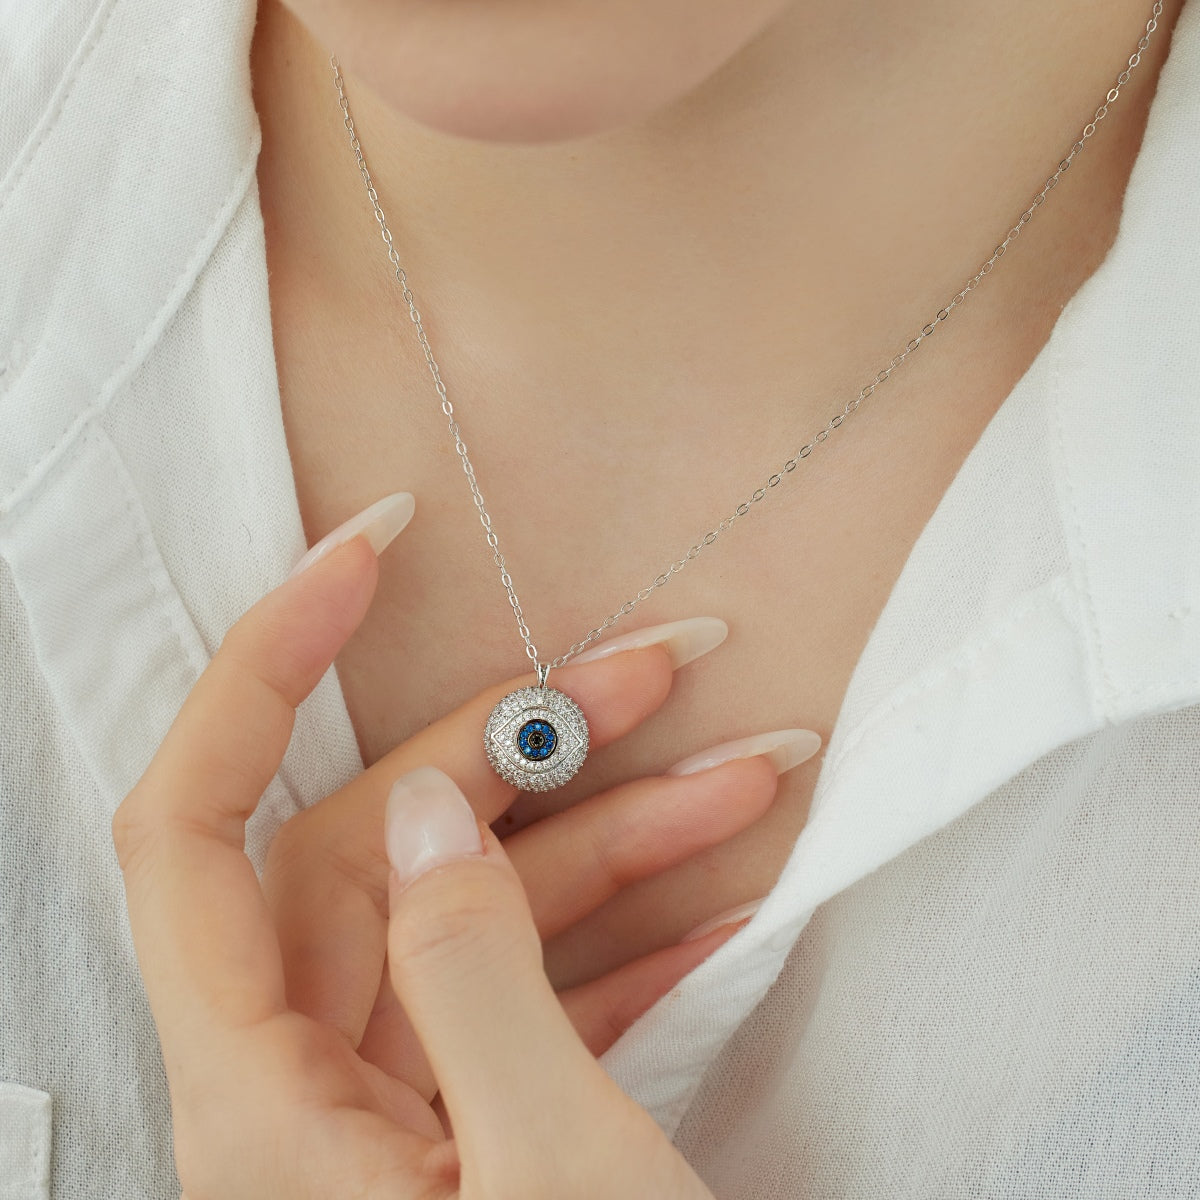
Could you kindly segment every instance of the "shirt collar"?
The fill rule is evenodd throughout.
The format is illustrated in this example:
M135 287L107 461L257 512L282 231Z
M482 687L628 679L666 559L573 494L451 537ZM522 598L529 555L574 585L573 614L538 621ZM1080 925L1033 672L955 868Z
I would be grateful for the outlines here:
M5 247L5 287L0 288L0 352L7 352L8 368L0 379L0 519L27 498L140 365L170 320L214 249L253 176L261 136L250 89L249 48L256 12L254 0L196 4L152 4L144 0L103 0L39 122L0 184L0 244Z
M822 764L809 819L778 882L752 922L686 978L617 1042L604 1059L609 1072L670 1131L676 1127L708 1062L759 1001L817 906L955 819L1046 754L1109 726L1200 702L1200 417L1192 351L1200 291L1200 6L1188 2L1178 20L1112 247L1104 261L1065 307L1048 342L974 447L915 546L858 662Z

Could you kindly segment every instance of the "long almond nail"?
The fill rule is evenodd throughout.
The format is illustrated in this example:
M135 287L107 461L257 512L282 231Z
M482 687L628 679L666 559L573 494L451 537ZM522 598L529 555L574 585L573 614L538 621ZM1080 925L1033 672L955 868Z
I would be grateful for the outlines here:
M579 655L574 661L578 663L586 663L626 651L656 645L663 645L670 655L672 668L677 669L707 653L722 643L728 635L728 627L723 620L713 617L696 617L639 629L609 640Z
M313 545L294 566L288 578L295 576L334 549L358 534L365 534L377 555L404 529L411 519L415 510L415 499L411 493L400 492L384 497L340 525Z
M697 940L723 927L747 921L759 910L765 898L756 900L722 912L699 926L682 938L680 944Z
M751 736L715 746L686 758L668 769L665 774L679 776L697 773L733 760L762 756L768 758L778 774L784 773L815 755L822 745L821 737L810 729L786 729Z
M401 776L393 784L387 802L385 820L385 842L388 858L402 885L407 885L425 872L442 864L483 854L483 845L475 814L460 789L446 774L434 767L419 767Z

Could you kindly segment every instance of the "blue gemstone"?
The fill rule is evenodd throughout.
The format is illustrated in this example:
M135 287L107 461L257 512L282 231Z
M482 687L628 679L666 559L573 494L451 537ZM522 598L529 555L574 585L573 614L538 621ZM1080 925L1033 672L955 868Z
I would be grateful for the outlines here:
M543 761L553 754L557 744L557 732L550 723L542 719L534 719L525 723L518 732L517 742L521 755L531 761Z

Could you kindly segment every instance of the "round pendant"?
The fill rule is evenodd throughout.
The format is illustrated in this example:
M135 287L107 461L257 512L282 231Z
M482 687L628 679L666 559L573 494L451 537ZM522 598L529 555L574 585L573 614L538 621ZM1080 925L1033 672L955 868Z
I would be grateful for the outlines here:
M491 765L505 781L524 791L546 791L562 786L575 775L585 760L589 745L589 729L582 710L568 695L545 685L521 688L505 696L492 710L484 730L484 748Z

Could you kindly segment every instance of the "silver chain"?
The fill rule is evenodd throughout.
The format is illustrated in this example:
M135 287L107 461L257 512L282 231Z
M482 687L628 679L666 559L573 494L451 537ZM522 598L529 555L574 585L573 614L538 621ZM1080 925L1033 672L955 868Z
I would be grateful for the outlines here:
M881 385L982 282L1044 201L1105 117L1147 49L1163 8L1163 0L1155 0L1145 31L1112 88L1045 184L981 267L943 308L859 391L827 425L776 470L753 493L646 586L561 655L544 664L539 658L487 509L452 404L449 399L384 214L354 126L337 57L330 58L346 130L396 278L406 302L437 391L483 527L528 656L544 684L547 671L563 665L659 589L756 505L789 474Z

